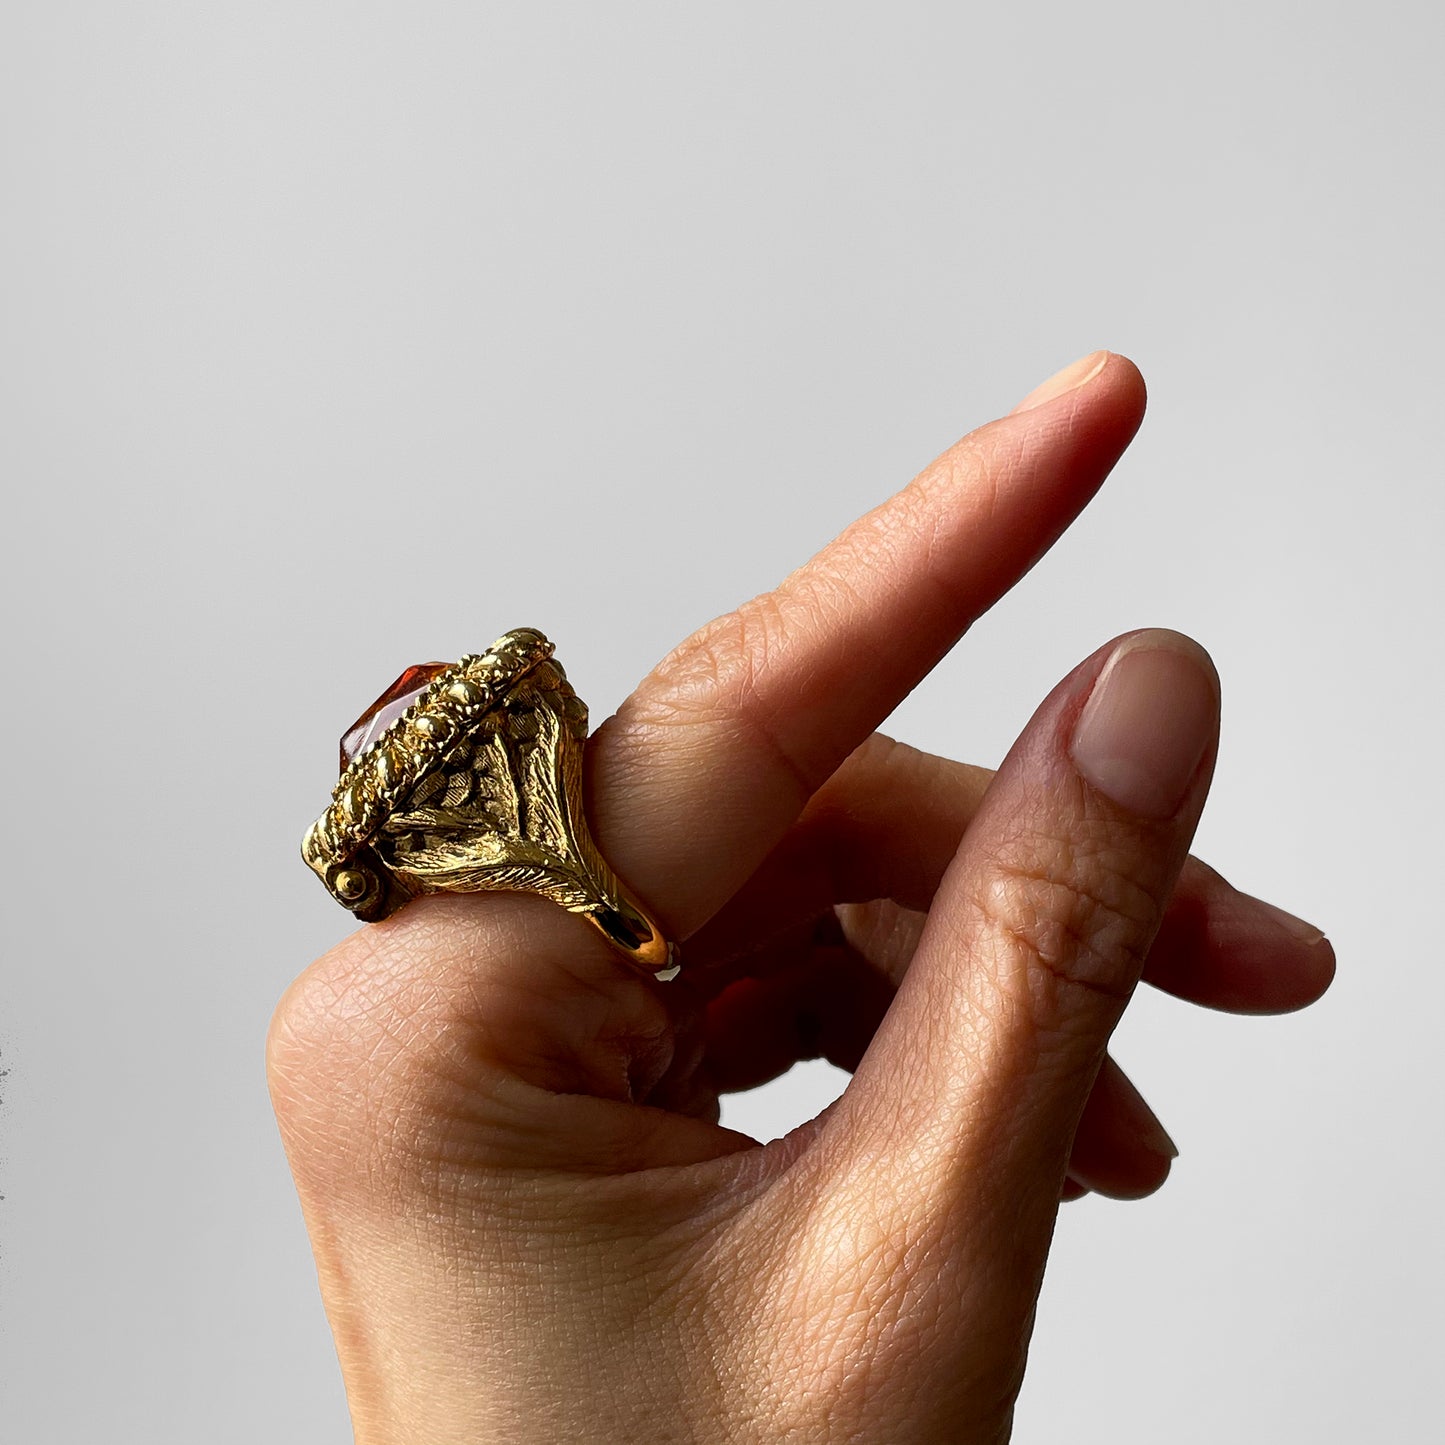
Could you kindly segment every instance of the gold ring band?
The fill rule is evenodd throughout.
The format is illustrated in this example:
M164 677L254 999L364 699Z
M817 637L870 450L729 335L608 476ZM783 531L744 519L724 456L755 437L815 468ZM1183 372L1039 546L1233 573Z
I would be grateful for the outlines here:
M500 890L534 892L587 919L639 970L660 981L677 976L677 949L623 887L591 839L582 807L582 759L589 713L553 657L553 645L535 629L509 631L487 650L450 665L428 664L408 669L342 737L341 772L330 805L304 836L302 856L336 900L364 921L378 921L422 893Z

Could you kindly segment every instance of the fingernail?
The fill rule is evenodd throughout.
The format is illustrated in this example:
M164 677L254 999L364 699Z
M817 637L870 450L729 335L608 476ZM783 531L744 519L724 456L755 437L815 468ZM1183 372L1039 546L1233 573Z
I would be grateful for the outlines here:
M1146 1151L1154 1155L1171 1161L1179 1157L1179 1149L1158 1118L1145 1106L1148 1117L1146 1121L1140 1121L1137 1136L1140 1144Z
M1173 1160L1179 1156L1179 1149L1153 1110L1126 1075L1111 1060L1107 1061L1100 1080L1108 1089L1117 1119L1134 1144L1145 1152L1166 1160Z
M1250 902L1258 913L1271 921L1297 941L1312 946L1325 940L1326 934L1314 925L1268 902L1252 897Z
M1059 371L1039 386L1014 408L1015 414L1041 406L1067 392L1085 385L1103 370L1111 355L1106 349L1093 352Z
M1145 818L1170 818L1181 804L1217 725L1217 683L1209 656L1193 641L1169 630L1148 630L1121 641L1105 665L1075 727L1071 752L1077 769L1091 785L1125 810Z

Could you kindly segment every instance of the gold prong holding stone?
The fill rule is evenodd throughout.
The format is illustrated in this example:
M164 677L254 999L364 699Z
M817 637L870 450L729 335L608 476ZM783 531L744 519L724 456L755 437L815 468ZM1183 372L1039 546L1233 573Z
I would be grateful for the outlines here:
M658 980L678 974L677 951L651 917L629 897L590 837L582 807L581 771L588 709L572 690L547 638L532 629L508 632L486 651L450 665L426 664L408 669L343 736L342 769L329 807L305 835L302 855L336 899L364 921L378 921L423 892L531 891L587 918L634 967Z

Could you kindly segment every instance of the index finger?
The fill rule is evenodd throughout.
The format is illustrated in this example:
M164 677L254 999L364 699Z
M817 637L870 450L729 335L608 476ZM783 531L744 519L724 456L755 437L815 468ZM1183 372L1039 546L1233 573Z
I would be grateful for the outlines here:
M966 436L888 501L863 517L774 589L701 629L664 659L589 743L589 816L604 854L674 937L685 937L709 918L756 868L818 787L920 681L977 618L1030 569L1092 497L1136 432L1146 404L1142 376L1128 359L1100 351L1078 361L1032 393L1020 409Z

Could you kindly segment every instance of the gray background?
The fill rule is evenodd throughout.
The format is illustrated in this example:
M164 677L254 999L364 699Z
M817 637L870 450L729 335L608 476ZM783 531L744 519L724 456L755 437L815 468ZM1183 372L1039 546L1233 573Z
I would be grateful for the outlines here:
M598 717L686 630L772 581L951 442L1078 354L1103 345L1135 356L1151 382L1150 420L1122 467L1076 529L901 710L893 729L919 744L992 763L1054 680L1106 637L1144 623L1185 628L1212 649L1226 686L1224 751L1197 849L1235 880L1328 926L1343 969L1322 1006L1284 1021L1236 1020L1141 995L1117 1047L1184 1150L1165 1192L1135 1207L1088 1200L1064 1213L1019 1416L1020 1442L1415 1441L1433 1436L1441 1346L1439 945L1442 170L1439 6L1310 4L933 6L11 3L0 10L0 472L5 490L6 802L0 1142L0 1437L9 1442L343 1442L350 1432L306 1241L263 1091L261 1038L283 985L347 925L296 858L297 837L326 799L338 731L407 662L455 656L522 622L546 628ZM737 1102L729 1121L775 1135L829 1097L839 1078L817 1067Z

